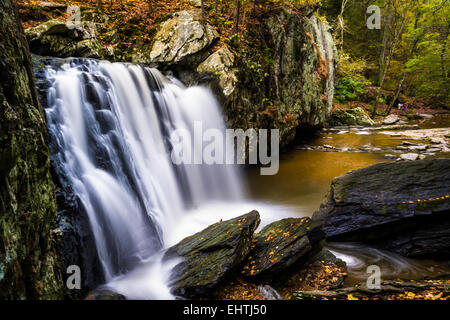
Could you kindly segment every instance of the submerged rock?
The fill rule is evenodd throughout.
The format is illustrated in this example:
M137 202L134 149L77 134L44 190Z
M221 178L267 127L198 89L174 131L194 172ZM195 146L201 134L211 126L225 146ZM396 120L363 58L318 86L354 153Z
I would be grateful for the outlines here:
M346 110L338 109L332 112L329 117L328 121L329 125L334 126L351 126L356 125L371 126L375 124L373 120L369 116L361 107Z
M110 288L106 287L102 288L102 287L91 292L86 298L86 300L126 300L126 297L116 292L111 290Z
M173 294L187 298L197 298L210 292L230 276L236 269L247 257L251 248L253 234L260 222L258 211L253 211L249 213L233 219L222 222L218 222L195 234L182 240L181 242L167 250L164 259L178 258L182 258L182 262L176 265L171 273L170 284Z
M235 90L226 100L224 104L224 110L227 120L227 126L231 128L241 128L245 130L252 128L280 128L280 144L282 148L288 145L295 137L298 128L309 128L322 126L328 114L333 100L336 57L336 48L332 38L330 26L310 13L311 16L300 15L285 7L275 8L270 15L261 16L261 22L247 27L255 43L264 43L263 50L256 49L242 55L239 62L238 83Z
M176 13L169 19L162 24L154 39L154 43L149 56L149 61L156 64L161 63L168 65L180 63L191 63L194 61L201 61L204 57L201 53L213 43L219 36L217 32L211 25L202 22L201 14L201 10L191 10L189 11L181 11Z
M253 248L248 259L241 272L244 276L254 278L264 278L272 280L276 279L280 280L280 272L287 273L291 267L296 266L307 261L312 255L316 253L323 247L325 236L322 224L309 218L289 218L273 222L262 229L259 233L255 234Z
M323 221L329 239L343 241L357 241L372 244L408 257L443 259L450 258L450 159L427 159L414 161L382 163L348 173L333 180L326 200L314 214L312 219Z
M96 37L97 33L95 24L91 22L83 22L76 24L70 24L57 19L52 19L35 27L26 29L25 32L32 53L45 56L52 56L64 58L67 57L78 57L101 58L101 46Z

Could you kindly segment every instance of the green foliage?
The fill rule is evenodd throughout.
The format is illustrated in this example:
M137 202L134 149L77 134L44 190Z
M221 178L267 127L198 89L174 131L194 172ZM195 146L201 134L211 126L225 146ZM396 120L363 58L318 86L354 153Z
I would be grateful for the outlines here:
M363 86L368 86L372 85L371 81L370 81L364 76L364 72L369 68L369 63L365 59L361 58L351 58L349 54L345 53L346 52L338 51L339 62L338 60L337 76L340 78L347 78L359 83Z
M341 78L337 80L335 95L336 99L337 100L342 103L349 100L353 100L353 99L357 98L357 94L362 94L363 92L363 87L361 83L356 81L349 78Z

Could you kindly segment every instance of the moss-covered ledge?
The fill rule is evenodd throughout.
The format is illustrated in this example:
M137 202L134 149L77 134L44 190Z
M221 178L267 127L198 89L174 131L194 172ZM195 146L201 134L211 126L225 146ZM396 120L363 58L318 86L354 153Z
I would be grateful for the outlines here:
M56 205L53 185L49 171L49 152L45 142L46 131L43 112L39 105L35 89L29 51L15 5L11 0L3 0L0 4L0 208L0 299L56 299L62 297L63 283L51 227L56 215Z

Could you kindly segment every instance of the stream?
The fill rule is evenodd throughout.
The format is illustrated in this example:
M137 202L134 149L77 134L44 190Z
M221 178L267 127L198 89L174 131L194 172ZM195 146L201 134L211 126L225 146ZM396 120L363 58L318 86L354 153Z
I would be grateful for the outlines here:
M442 131L446 134L450 133L450 117L445 114L436 116L431 119L410 121L407 125L419 125L421 130L414 130L417 134L404 135L402 130L370 131L363 128L345 128L329 132L324 130L311 137L303 139L293 150L280 155L280 168L278 174L273 176L261 176L256 168L251 168L246 171L251 197L256 200L288 208L299 217L310 216L317 210L324 199L333 178L340 176L350 171L369 166L380 162L391 161L386 155L398 155L406 150L396 148L405 144L426 144L428 140L420 137L422 129L430 129L436 131ZM436 277L450 272L450 267L433 261L409 259L387 251L369 247L363 244L355 243L328 243L326 247L339 258L346 261L349 275L344 283L349 286L366 280L368 276L366 270L368 265L378 265L381 270L382 279L420 279L426 277ZM440 152L430 157L450 157L449 153Z

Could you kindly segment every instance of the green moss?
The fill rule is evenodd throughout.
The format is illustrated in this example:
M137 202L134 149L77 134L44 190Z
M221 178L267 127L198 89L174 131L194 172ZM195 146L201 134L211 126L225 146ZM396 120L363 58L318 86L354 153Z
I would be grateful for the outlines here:
M0 184L0 230L1 234L0 249L1 272L0 283L0 299L52 299L62 297L62 283L59 261L51 234L51 227L56 216L56 204L53 185L49 171L49 152L45 142L46 131L43 114L38 102L34 84L31 60L16 10L11 0L5 0L0 3L0 37L2 41L0 48L0 60L5 64L0 70L0 131L1 143L0 170L3 178Z

